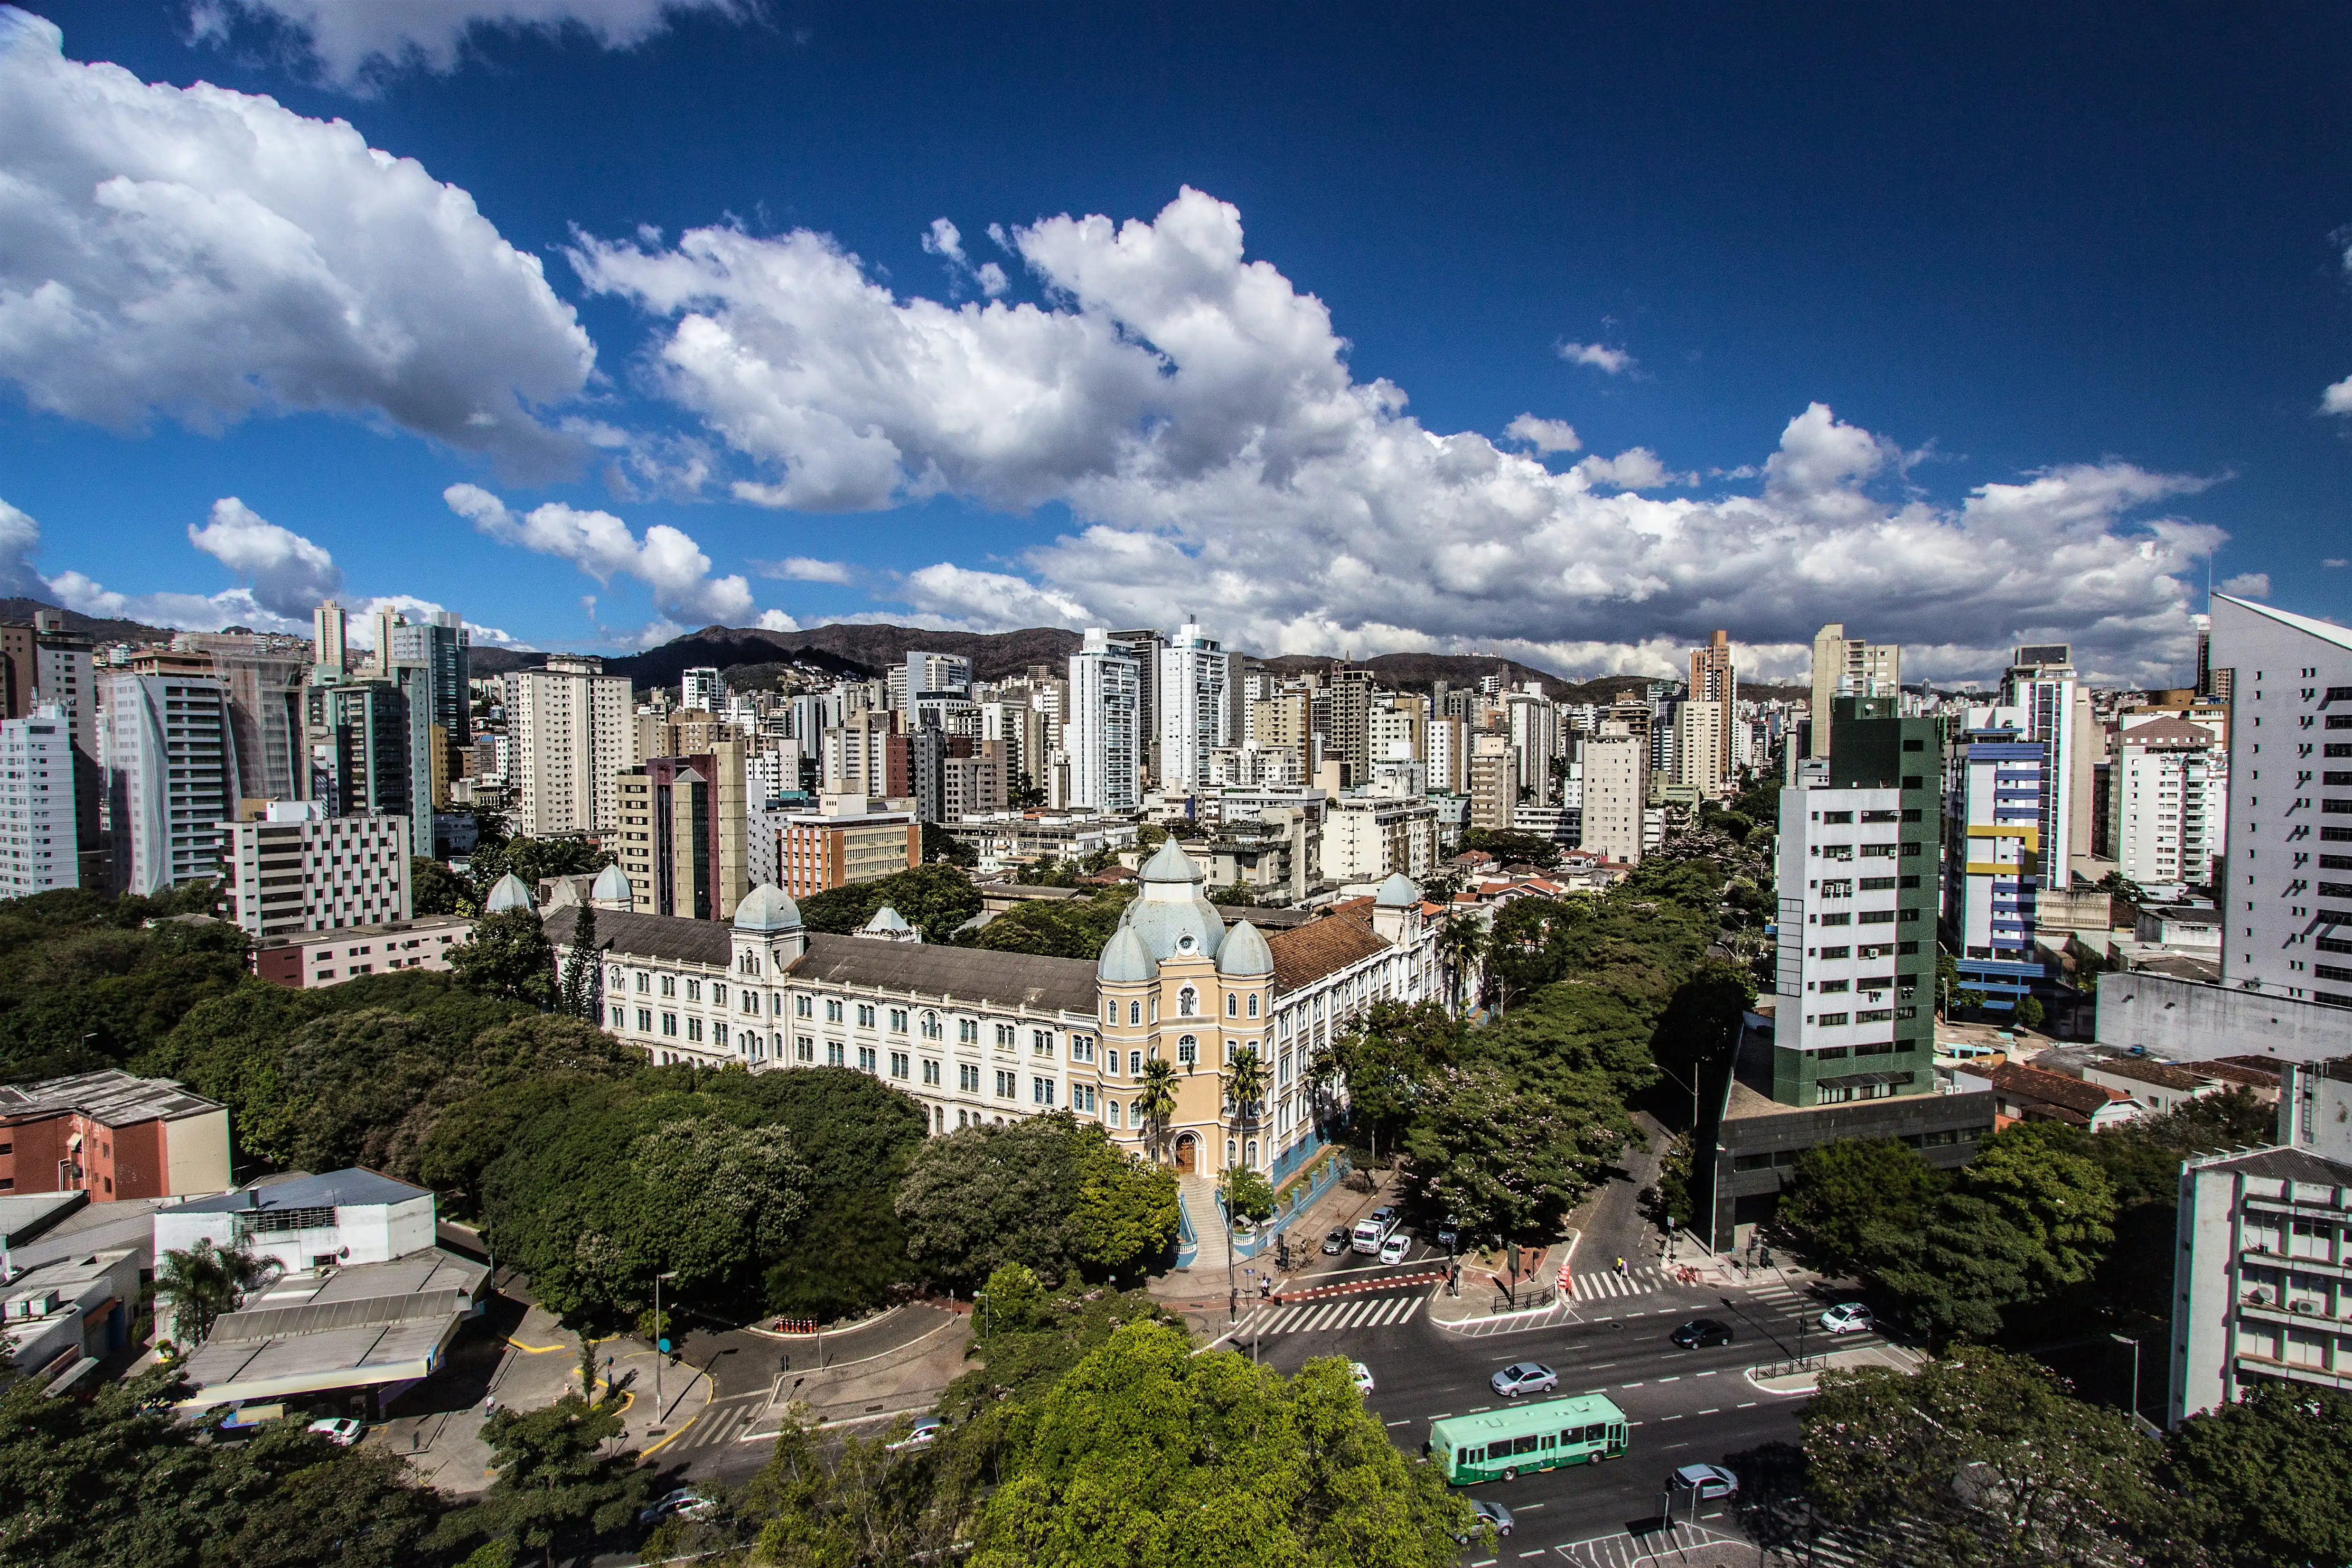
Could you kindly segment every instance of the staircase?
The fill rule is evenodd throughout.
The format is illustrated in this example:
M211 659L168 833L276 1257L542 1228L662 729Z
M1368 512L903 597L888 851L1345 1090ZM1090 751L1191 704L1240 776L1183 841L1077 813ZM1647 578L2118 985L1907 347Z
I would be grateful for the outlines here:
M1191 1222L1196 1242L1195 1266L1223 1268L1227 1260L1228 1237L1215 1182L1201 1175L1180 1175L1180 1197Z

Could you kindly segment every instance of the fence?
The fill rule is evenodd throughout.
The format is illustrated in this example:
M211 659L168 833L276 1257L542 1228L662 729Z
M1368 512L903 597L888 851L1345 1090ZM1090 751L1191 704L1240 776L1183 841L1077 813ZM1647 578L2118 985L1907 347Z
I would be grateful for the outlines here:
M1254 1258L1274 1248L1275 1240L1296 1218L1352 1170L1352 1164L1345 1155L1334 1155L1308 1180L1295 1184L1285 1193L1276 1213L1246 1237L1235 1231L1233 1237L1236 1258Z

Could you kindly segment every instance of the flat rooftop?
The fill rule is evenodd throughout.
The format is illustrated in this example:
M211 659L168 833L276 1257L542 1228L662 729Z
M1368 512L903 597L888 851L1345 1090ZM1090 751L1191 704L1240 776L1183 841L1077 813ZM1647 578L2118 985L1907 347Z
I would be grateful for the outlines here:
M173 1080L138 1078L117 1070L110 1069L28 1084L0 1086L0 1123L79 1113L109 1126L119 1127L153 1120L173 1120L220 1111L221 1105L191 1092Z
M470 927L473 923L467 916L451 915L423 915L409 920L282 934L259 939L256 949L271 949L288 946L368 939L425 932L429 933L455 927Z
M177 1206L179 1212L264 1212L271 1210L393 1205L431 1196L428 1191L372 1171L354 1168L321 1175L299 1176L192 1200Z

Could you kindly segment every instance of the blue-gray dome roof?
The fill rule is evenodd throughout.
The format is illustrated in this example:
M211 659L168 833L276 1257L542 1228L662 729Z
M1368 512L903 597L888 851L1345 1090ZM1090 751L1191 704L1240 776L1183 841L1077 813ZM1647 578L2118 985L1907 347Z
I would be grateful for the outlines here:
M1234 925L1224 938L1218 956L1217 968L1221 976L1236 978L1255 978L1272 975L1273 959L1267 941L1255 925L1245 920Z
M1223 915L1202 893L1206 873L1171 838L1143 865L1139 894L1121 916L1121 927L1134 931L1154 959L1163 964L1173 958L1215 957L1225 934Z
M771 932L795 929L802 925L801 915L793 900L773 883L762 883L739 904L733 921L734 928L740 931Z
M1418 885L1402 873L1391 873L1381 884L1375 894L1375 904L1379 907L1405 907L1418 904L1422 900L1422 892Z
M634 891L626 875L617 864L607 866L598 873L592 886L590 897L593 901L628 903L634 901Z
M1135 931L1122 925L1105 946L1098 960L1098 981L1111 984L1150 982L1157 979L1158 968L1150 950Z
M913 928L893 907L886 904L879 906L862 928L864 932L894 935L909 931Z
M485 901L485 914L496 914L517 910L531 910L535 903L528 886L513 873L509 872L501 876L493 886Z
M1204 883L1205 873L1181 848L1172 836L1163 841L1160 847L1143 865L1139 874L1142 883Z

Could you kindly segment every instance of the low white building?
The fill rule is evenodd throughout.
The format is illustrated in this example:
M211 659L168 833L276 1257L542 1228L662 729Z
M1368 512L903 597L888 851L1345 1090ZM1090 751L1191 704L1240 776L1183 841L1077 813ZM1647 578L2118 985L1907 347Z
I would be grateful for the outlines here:
M41 1380L50 1394L59 1393L126 1342L140 1299L140 1253L132 1248L93 1250L54 1260L13 1275L0 1292L0 1347L18 1372Z
M1415 796L1367 795L1343 797L1331 802L1322 822L1320 852L1323 880L1335 883L1376 883L1393 873L1425 880L1435 862L1437 813L1425 799Z

